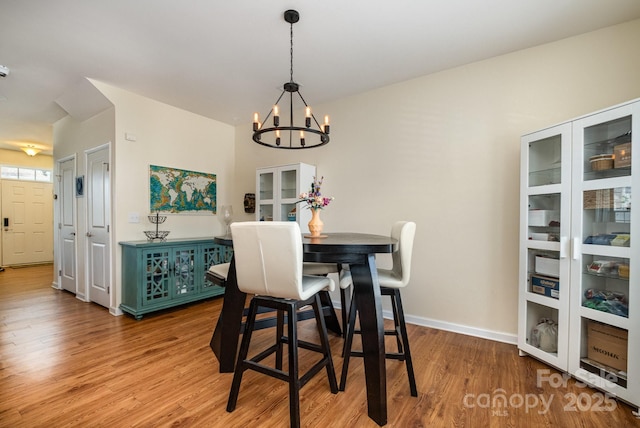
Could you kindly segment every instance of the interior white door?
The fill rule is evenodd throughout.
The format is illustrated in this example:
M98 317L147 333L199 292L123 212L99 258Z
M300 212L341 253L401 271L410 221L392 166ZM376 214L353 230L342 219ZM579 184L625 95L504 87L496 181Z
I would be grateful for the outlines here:
M87 155L87 182L85 187L87 200L87 272L89 284L89 300L106 307L110 307L110 291L111 287L110 268L111 261L110 252L110 200L109 151L107 146L91 152Z
M53 262L53 187L52 183L6 180L2 180L2 203L3 235L2 246L3 265L15 265Z
M59 163L59 171L60 181L58 194L60 211L59 215L60 221L60 284L62 288L73 293L77 293L77 261L76 256L77 252L76 243L76 217L75 178L76 174L75 161L75 157Z

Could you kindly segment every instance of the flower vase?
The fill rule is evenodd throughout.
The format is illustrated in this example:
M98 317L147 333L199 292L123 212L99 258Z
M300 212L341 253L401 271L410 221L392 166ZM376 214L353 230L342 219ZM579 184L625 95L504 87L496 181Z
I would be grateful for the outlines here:
M321 236L324 224L320 218L320 209L311 209L312 213L312 217L308 224L309 231L311 237L319 237Z

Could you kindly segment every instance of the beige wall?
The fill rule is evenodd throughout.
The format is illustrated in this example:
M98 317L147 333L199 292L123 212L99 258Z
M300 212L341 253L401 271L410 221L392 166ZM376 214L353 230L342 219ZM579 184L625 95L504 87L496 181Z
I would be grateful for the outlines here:
M234 129L230 126L99 82L92 82L115 106L115 123L114 174L112 178L114 196L112 209L113 215L114 243L125 241L146 239L143 232L154 227L146 217L149 213L149 164L217 174L217 204L222 205L228 202L232 191L235 162L233 144ZM169 238L212 237L223 232L223 225L219 218L208 212L200 215L186 214L169 215L162 229L170 231ZM116 291L114 307L118 307L121 300L121 252L118 244L115 248L113 285ZM129 223L129 213L137 213L140 217L140 223ZM136 141L125 140L125 134L134 135Z
M233 144L234 127L92 80L95 86L115 107L83 123L75 123L73 119L68 118L56 124L54 139L56 160L75 152L80 153L88 147L82 144L81 130L94 134L92 139L111 143L113 169L112 174L112 236L114 247L112 277L113 288L116 292L112 299L112 313L119 313L121 278L120 248L117 242L146 239L143 231L153 228L146 217L149 213L149 164L213 173L217 175L217 204L225 204L231 197L235 163ZM162 228L171 232L168 238L183 238L211 236L222 233L223 225L218 218L210 213L199 215L170 215ZM140 218L140 223L129 223L129 213L137 213ZM135 136L136 141L125 140L125 133ZM79 241L78 246L80 252L84 245ZM81 227L78 236L85 236ZM80 175L85 165L79 165ZM59 151L59 144L65 149ZM79 266L84 263L80 258Z
M232 202L240 207L242 193L255 191L255 171L257 167L302 161L318 165L318 175L325 175L324 193L337 198L322 214L328 232L357 231L388 234L395 220L414 220L417 224L411 284L402 294L409 321L516 343L517 327L520 135L640 96L640 48L640 19L632 22L415 79L313 108L317 115L329 114L331 118L331 144L308 152L266 149L251 142L250 123L236 127L237 191Z

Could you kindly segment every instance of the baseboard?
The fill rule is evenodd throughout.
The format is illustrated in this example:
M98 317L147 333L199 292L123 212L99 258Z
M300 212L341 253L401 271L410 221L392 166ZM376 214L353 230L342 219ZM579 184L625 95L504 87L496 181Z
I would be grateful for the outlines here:
M426 318L409 315L405 314L405 321L410 324L447 331L495 341L515 345L517 345L517 335L481 329L473 327ZM393 319L393 315L391 311L383 310L383 317L387 319ZM341 308L340 302L333 301L335 308Z

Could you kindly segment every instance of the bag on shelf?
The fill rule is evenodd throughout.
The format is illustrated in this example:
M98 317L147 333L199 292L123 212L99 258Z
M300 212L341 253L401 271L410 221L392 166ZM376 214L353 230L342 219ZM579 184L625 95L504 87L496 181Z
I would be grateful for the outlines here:
M558 334L558 327L556 322L551 319L543 318L539 322L539 324L534 327L531 334L531 339L532 345L546 352L552 353L557 352Z

